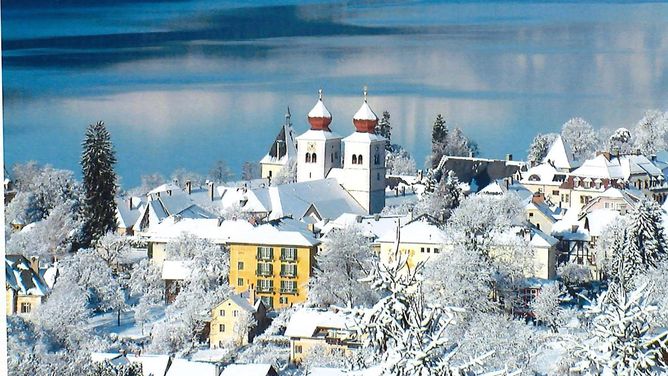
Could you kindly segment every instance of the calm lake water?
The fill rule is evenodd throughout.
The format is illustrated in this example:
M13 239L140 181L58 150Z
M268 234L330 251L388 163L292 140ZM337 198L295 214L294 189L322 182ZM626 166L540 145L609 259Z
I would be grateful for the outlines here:
M668 5L659 3L595 2L420 2L261 2L240 6L230 1L128 0L7 0L2 2L2 25L5 164L33 160L77 171L84 128L93 121L104 120L110 129L119 161L117 168L125 188L137 185L141 174L157 172L167 175L180 166L205 174L216 160L224 159L238 172L244 160L258 161L266 151L290 107L298 134L307 129L306 114L315 102L318 88L324 89L326 103L334 118L332 129L345 136L354 130L350 119L361 103L362 86L369 85L370 104L377 113L391 111L394 141L407 147L421 166L430 148L430 128L436 113L443 113L451 126L458 126L479 143L482 156L502 158L507 152L523 158L530 140L538 132L557 131L567 119L579 115L598 127L633 126L646 109L668 107Z

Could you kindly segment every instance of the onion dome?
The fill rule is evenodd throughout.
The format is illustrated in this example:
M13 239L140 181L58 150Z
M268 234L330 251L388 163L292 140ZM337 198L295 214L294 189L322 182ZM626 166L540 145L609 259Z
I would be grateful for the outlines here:
M365 86L364 91L364 102L360 108L353 117L353 123L355 127L357 132L370 133L375 133L375 128L378 123L378 118L370 107L367 102L367 90Z
M319 91L319 97L318 101L308 114L308 120L311 126L311 130L321 130L330 131L329 126L332 120L332 116L325 106L322 100L322 88Z

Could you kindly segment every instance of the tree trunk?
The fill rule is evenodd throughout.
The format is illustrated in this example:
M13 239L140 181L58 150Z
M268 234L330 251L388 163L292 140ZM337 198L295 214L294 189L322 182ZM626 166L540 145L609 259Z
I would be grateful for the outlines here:
M119 308L117 314L117 326L120 326L121 322L121 308Z

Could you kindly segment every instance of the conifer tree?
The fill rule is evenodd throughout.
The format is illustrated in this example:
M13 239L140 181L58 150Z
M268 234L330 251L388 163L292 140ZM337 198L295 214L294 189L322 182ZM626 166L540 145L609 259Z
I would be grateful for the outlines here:
M448 135L448 131L445 120L441 114L438 114L432 128L432 168L436 168L438 165L444 152L446 140Z
M83 176L84 199L83 212L84 223L81 242L83 247L88 247L92 241L96 240L108 232L113 231L116 227L116 208L115 197L117 189L117 180L114 168L116 158L110 136L103 122L89 125L82 145L83 149L81 161Z
M388 111L384 111L380 120L375 129L376 133L383 137L387 139L386 150L390 151L392 150L391 145L391 130L392 128L390 122L390 114Z
M626 245L627 251L634 267L632 274L637 275L645 271L649 267L656 267L659 262L666 257L667 247L662 225L662 211L659 205L654 201L647 199L641 201L636 209L631 216L631 221L626 240Z

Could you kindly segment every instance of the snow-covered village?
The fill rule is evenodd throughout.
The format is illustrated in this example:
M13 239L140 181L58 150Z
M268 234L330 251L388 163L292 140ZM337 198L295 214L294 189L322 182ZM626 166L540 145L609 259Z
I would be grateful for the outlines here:
M3 49L5 111L3 164L6 361L7 375L198 376L353 376L668 375L668 119L665 78L666 24L631 5L587 15L580 4L564 5L564 21L581 28L580 17L601 17L601 34L619 18L642 15L649 25L663 25L652 47L610 43L605 49L635 48L653 56L651 68L638 60L619 69L647 72L657 97L650 101L638 93L649 85L634 87L635 100L604 99L619 87L622 74L610 74L589 92L570 85L557 114L551 109L560 90L526 96L495 87L496 94L470 94L475 98L413 86L411 76L425 74L464 86L458 77L468 75L457 58L440 73L420 63L394 72L392 56L384 63L335 59L327 64L354 70L342 80L318 64L297 63L304 76L298 83L272 82L257 59L270 59L263 43L294 43L297 56L335 57L339 43L377 43L381 35L402 50L415 48L395 41L404 19L416 35L445 35L482 46L493 34L519 45L526 34L545 41L570 40L581 31L553 29L542 9L459 4L375 5L233 6L201 19L178 18L199 10L177 0L144 17L144 2L89 7L74 1L48 7L37 17L30 5L3 4ZM185 93L174 102L170 93L197 82L207 66L196 59L226 61L214 89ZM415 21L411 12L444 16L457 8L475 16L441 20L460 31L442 31L427 21ZM54 121L28 138L31 117L15 108L20 103L33 103L38 115ZM188 26L169 37L139 25L174 16L168 27ZM170 73L143 77L130 71L156 72L181 52L188 61ZM114 35L117 18L107 19L106 7L118 7L133 32ZM235 123L209 134L209 126L198 128L198 115ZM76 30L54 20L81 19L83 13L100 17ZM90 47L120 53L100 69ZM121 85L147 85L128 101L121 98ZM53 11L42 32L22 30L19 20L30 26ZM225 69L263 72L260 79L229 75ZM277 30L262 29L272 16L284 18ZM520 60L499 69L515 79ZM210 23L227 25L215 33L197 31ZM144 119L170 124L150 130ZM503 97L519 103L501 112ZM506 22L521 28L518 32L496 27ZM586 111L590 99L600 106L600 112ZM533 52L527 52L533 68L541 66ZM538 19L550 32L532 30ZM259 87L277 95L244 92ZM235 100L213 93L230 89ZM512 111L521 114L521 121L507 120ZM197 157L200 148L218 158ZM352 53L356 59L366 46L357 45ZM332 35L313 31L325 24ZM51 96L51 85L67 88ZM419 41L420 48L433 49L431 42ZM469 27L486 36L471 38ZM481 73L474 85L487 86ZM45 86L31 90L32 79ZM668 14L664 6L649 13ZM119 126L127 118L135 126ZM59 72L69 78L48 78Z

